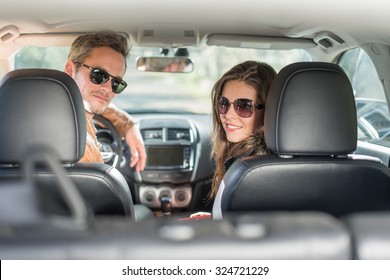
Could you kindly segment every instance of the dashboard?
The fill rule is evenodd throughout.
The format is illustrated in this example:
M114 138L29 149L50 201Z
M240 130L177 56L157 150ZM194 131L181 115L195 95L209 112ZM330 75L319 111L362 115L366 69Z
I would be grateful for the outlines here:
M210 211L211 206L207 201L207 195L210 189L210 181L214 168L214 164L210 157L211 147L210 135L212 122L210 115L181 114L177 115L157 114L143 115L132 114L138 126L144 141L147 157L146 167L144 171L137 173L129 167L130 152L125 142L122 142L122 159L118 168L127 180L132 193L134 202L142 204L157 212L171 211L175 212L190 211ZM107 143L108 136L99 134L99 131L107 132L103 129L98 129L99 141ZM103 143L104 151L113 149Z

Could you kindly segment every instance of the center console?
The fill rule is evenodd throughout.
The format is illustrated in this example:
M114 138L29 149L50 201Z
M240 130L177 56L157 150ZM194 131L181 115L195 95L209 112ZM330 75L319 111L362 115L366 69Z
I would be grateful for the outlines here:
M163 201L173 208L183 208L188 207L191 201L192 193L191 183L197 166L197 132L195 127L189 120L183 119L164 119L164 121L156 119L143 119L140 123L140 130L143 137L147 155L147 160L145 170L139 173L137 180L139 184L138 195L141 203L153 209L161 209Z

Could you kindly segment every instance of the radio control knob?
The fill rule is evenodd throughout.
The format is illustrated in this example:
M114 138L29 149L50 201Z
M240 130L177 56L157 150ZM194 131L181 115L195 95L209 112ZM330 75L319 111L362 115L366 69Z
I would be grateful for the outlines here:
M180 191L181 192L177 192L175 196L175 200L179 202L184 202L186 199L186 194L184 192Z
M147 192L145 195L145 200L150 203L154 201L155 199L155 194L151 192Z

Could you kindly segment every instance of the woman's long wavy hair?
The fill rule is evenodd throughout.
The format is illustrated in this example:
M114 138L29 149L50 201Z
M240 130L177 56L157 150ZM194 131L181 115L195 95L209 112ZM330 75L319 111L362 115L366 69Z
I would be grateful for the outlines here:
M232 80L241 81L254 88L257 94L257 98L256 102L266 105L268 93L272 82L277 72L269 65L265 63L254 61L246 61L233 67L220 78L213 87L211 95L213 115L213 121L212 148L211 155L215 161L215 170L212 182L212 186L209 195L209 202L214 199L221 181L225 173L225 161L229 158L233 156L237 157L248 154L255 155L267 154L269 152L265 147L263 128L263 124L257 129L253 135L237 143L232 143L228 141L217 110L217 102L222 93L224 86L227 82Z

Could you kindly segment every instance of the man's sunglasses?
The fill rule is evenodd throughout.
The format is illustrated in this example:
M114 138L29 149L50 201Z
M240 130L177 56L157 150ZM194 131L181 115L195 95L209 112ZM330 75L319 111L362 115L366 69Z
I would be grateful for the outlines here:
M100 68L96 67L92 67L88 65L81 63L77 63L87 68L90 70L90 81L95 84L105 84L110 78L111 76L111 86L112 90L115 94L119 94L120 93L126 88L127 84L124 80L115 77L111 75L106 71Z
M248 118L252 116L256 110L264 109L264 105L262 104L255 104L255 101L254 101L247 99L241 98L234 100L236 101L230 102L227 98L223 97L219 97L217 105L217 109L219 114L225 114L227 113L229 109L231 104L233 104L233 107L237 115L243 118Z

